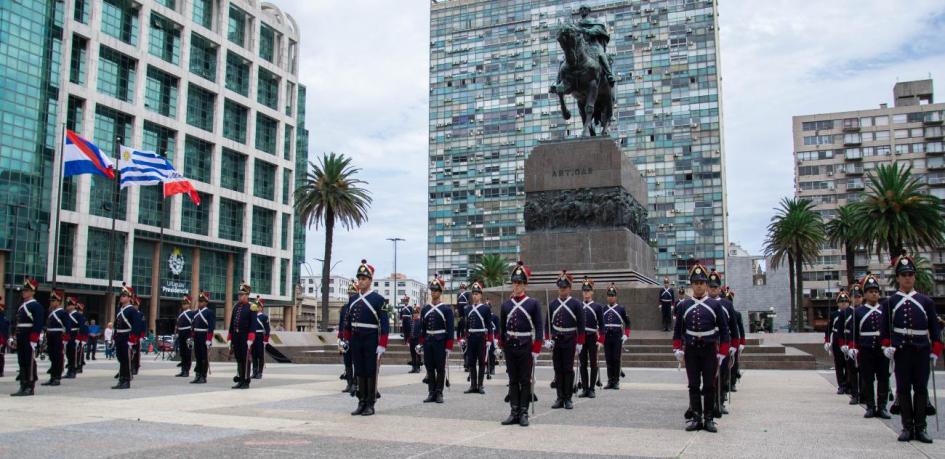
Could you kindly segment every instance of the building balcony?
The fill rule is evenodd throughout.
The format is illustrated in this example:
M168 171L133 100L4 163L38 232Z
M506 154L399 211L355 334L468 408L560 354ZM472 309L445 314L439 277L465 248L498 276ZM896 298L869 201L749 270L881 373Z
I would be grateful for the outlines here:
M863 181L859 179L854 179L856 180L848 180L847 183L847 190L862 190L864 189L864 185Z
M943 124L943 113L940 111L934 111L925 113L923 119L923 123L928 125L933 124Z
M862 167L862 163L858 163L855 165L859 167L849 167L843 171L845 174L850 175L862 175L864 172L864 168Z
M942 126L935 126L933 127L926 127L924 131L924 137L927 139L943 139L943 130Z
M940 170L945 169L945 158L940 157L927 158L927 169L932 170Z
M847 133L849 134L844 134L843 139L843 145L858 145L862 144L862 136L858 133Z
M945 176L937 175L928 175L927 178L927 184L930 186L945 186Z
M849 132L854 132L860 130L860 122L858 118L848 118L843 120L842 125L843 130Z

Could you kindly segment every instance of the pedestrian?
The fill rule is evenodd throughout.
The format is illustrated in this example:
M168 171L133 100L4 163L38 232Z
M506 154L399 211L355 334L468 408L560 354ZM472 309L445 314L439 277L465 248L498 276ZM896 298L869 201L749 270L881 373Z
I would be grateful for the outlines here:
M595 281L585 276L582 286L582 294L583 298L582 311L584 315L585 335L584 346L580 352L580 374L582 393L577 396L580 398L596 398L596 384L599 379L598 348L599 340L603 342L604 332L603 306L593 300Z
M262 376L265 363L265 346L268 345L271 331L269 316L264 311L264 300L257 295L256 304L258 309L255 322L255 338L253 342L251 351L253 372L252 373L252 379L262 379Z
M901 255L893 262L898 290L882 303L882 311L888 321L881 335L884 355L894 361L897 396L902 426L898 441L918 440L923 443L933 443L926 430L929 398L928 383L931 369L941 355L943 348L934 302L927 296L915 290L915 260L906 255Z
M493 340L493 334L491 330L492 318L492 313L490 308L482 302L483 286L479 281L474 281L471 286L471 302L466 306L465 315L465 360L470 370L470 387L464 393L472 393L485 394L483 384L485 376L488 371L487 366L487 351Z
M375 268L362 259L356 273L357 292L351 301L345 320L344 339L349 346L348 352L352 354L352 362L354 373L358 380L358 406L352 415L370 416L374 414L377 395L377 381L381 356L387 349L390 323L387 312L384 308L386 301L384 297L371 289Z
M603 389L619 390L619 381L622 374L621 365L623 343L630 338L631 331L631 323L624 307L617 303L618 291L614 283L610 283L606 293L607 304L602 312L604 333L603 340L608 382Z
M453 342L455 335L453 310L451 306L440 301L445 281L436 275L429 285L431 300L421 311L421 320L420 343L424 357L428 390L428 397L422 401L426 403L444 403L443 394L443 389L446 382L446 372L449 356L453 348Z
M193 300L191 295L186 295L182 298L181 305L181 310L177 317L175 325L175 331L177 352L180 360L179 365L181 370L174 376L188 378L190 372L192 360L191 350L193 334L193 321L195 313L192 309Z
M54 289L50 295L50 312L46 320L46 351L50 361L50 379L40 385L47 386L58 386L63 377L64 361L67 354L64 346L69 339L69 322L67 312L61 307L65 296L61 289ZM71 377L66 374L66 378Z
M658 309L660 309L663 328L663 331L668 332L672 323L672 310L675 304L676 300L675 292L671 286L670 281L668 277L664 277L662 290L659 295L659 300Z
M573 277L567 270L562 270L556 281L556 286L558 290L558 297L548 305L548 320L545 329L547 339L544 344L545 348L552 351L552 359L556 384L556 399L552 405L552 409L573 409L573 402L572 398L575 380L575 373L574 369L575 355L582 352L585 341L585 319L580 302L571 297L571 292Z
M730 343L728 325L720 304L707 296L707 271L701 264L697 264L690 269L690 281L693 291L692 297L686 299L677 304L673 341L674 354L678 362L685 364L688 382L689 406L685 416L688 420L685 431L694 431L702 429L712 433L718 432L714 420L717 378L723 359L727 356Z
M106 359L109 360L113 358L115 353L114 335L113 322L109 321L106 326L106 328L103 333L103 337L105 345L105 351Z
M89 321L88 345L86 347L85 352L86 360L96 360L97 349L98 341L102 334L101 327L95 322L97 321L93 319Z
M215 315L212 310L208 308L210 300L210 293L206 291L202 291L198 297L198 309L193 314L192 334L190 338L194 349L195 365L194 369L195 377L191 382L193 384L203 384L207 383L207 377L209 370L209 349L211 348L215 325Z
M19 372L19 391L10 396L33 396L37 377L35 355L40 336L45 324L45 312L43 307L34 297L39 285L38 281L30 277L26 277L22 286L21 294L23 302L16 311L16 333L15 337Z
M133 288L123 283L119 299L120 308L116 314L114 336L114 349L119 365L118 384L111 389L129 389L132 375L133 344L138 341L136 329L140 320L138 310L133 306L135 295Z
M528 409L533 400L534 380L534 367L541 350L543 342L543 329L541 317L541 307L538 301L528 296L526 290L531 271L519 260L510 276L513 291L511 297L502 304L500 315L500 332L499 345L504 353L509 381L508 399L510 404L510 415L500 423L506 425L518 424L524 427L530 425Z
M248 299L251 292L251 286L244 281L240 285L238 296L238 302L234 305L228 332L227 340L229 344L231 354L236 358L237 366L237 373L233 380L236 384L231 389L248 389L250 384L250 348L255 338L256 316L259 307L254 304L250 304Z
M883 353L881 339L882 331L888 322L885 318L879 304L881 287L875 276L868 273L861 282L861 289L864 293L864 303L854 310L854 326L858 327L855 339L851 344L853 359L859 363L861 388L860 389L861 399L865 401L867 406L864 418L879 417L883 419L891 419L890 415L886 408L890 391L889 380L889 361ZM874 379L876 383L876 390L874 393Z

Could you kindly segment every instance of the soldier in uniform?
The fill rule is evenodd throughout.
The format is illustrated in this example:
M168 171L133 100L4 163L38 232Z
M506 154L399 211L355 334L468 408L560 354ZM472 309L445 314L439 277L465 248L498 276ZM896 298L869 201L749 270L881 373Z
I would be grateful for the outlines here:
M574 365L575 361L575 354L581 354L585 341L585 319L580 302L570 296L573 278L566 270L562 270L556 282L559 296L548 305L548 319L545 332L548 338L544 344L547 349L551 350L556 384L557 397L551 409L573 409L573 403L572 398L575 379Z
M828 325L825 332L824 345L824 350L833 355L835 374L838 386L836 393L839 395L848 393L847 376L844 349L846 336L843 324L843 320L850 303L849 298L845 290L841 290L836 299L838 309L831 312Z
M424 403L436 402L443 403L443 390L446 379L446 372L449 356L453 348L453 341L455 336L453 310L449 305L440 302L444 283L443 279L436 276L429 285L431 300L430 304L425 305L421 311L421 325L420 344L422 348L427 375L428 395Z
M621 365L622 345L630 337L631 329L630 319L626 313L625 308L617 303L618 290L612 282L606 291L607 304L603 309L603 327L604 333L602 342L604 346L605 360L607 367L608 382L603 389L619 390L619 380L621 376Z
M850 353L851 346L857 339L853 323L853 317L855 309L862 303L862 292L857 284L857 287L851 286L849 291L852 302L851 306L844 310L843 317L845 340L842 350L846 355L846 372L848 379L847 384L851 398L849 402L850 405L855 405L860 403L860 378L858 364Z
M350 302L345 320L344 333L344 340L352 356L353 372L358 379L357 392L359 402L356 410L350 414L367 416L374 415L377 395L377 382L380 360L388 345L389 325L389 318L384 306L386 298L371 289L375 268L362 259L356 274L357 284L357 292Z
M141 361L141 347L147 336L147 326L145 320L144 314L140 312L140 306L141 302L140 297L134 295L132 299L132 305L136 313L136 320L134 324L132 333L133 337L132 343L132 375L137 375L140 369Z
M84 315L77 310L78 300L74 297L68 297L66 302L67 322L66 328L67 332L63 338L66 342L67 373L65 379L75 379L80 366L82 348L80 342L83 327L86 327Z
M181 311L177 317L175 326L175 330L177 351L180 358L180 372L174 376L178 377L189 377L191 365L191 343L193 343L193 321L195 313L192 309L192 297L186 294L181 301Z
M351 302L357 298L358 289L354 283L349 284L348 292L349 300L341 308L339 314L339 322L337 334L339 352L341 353L343 364L345 369L342 378L346 381L346 385L342 392L355 395L357 391L357 385L352 362L352 354L348 348L348 342L345 337L344 333L348 312Z
M734 363L734 358L739 346L741 337L738 333L738 328L735 313L734 305L726 298L721 295L722 275L713 268L708 277L708 285L709 297L718 302L721 307L725 317L730 334L728 353L722 364L719 374L719 383L717 387L719 394L719 406L718 412L723 415L729 413L725 405L727 401L727 394L732 376L732 367Z
M658 307L661 313L663 329L667 332L669 331L672 324L672 310L675 304L676 300L675 292L670 285L669 277L664 277L662 289L659 296L659 303Z
M718 432L714 421L715 385L721 363L728 354L730 339L727 322L720 304L706 295L707 271L701 264L697 264L690 270L690 280L693 290L693 296L682 301L677 305L673 341L674 354L678 361L685 364L687 373L690 404L687 414L688 422L685 431L694 431L702 429L712 433Z
M940 356L943 348L934 302L927 296L914 290L916 269L914 260L905 254L894 260L898 291L883 301L881 309L888 322L881 335L884 355L895 362L894 368L897 394L902 425L899 441L917 440L924 443L933 443L926 430L927 406L929 402L928 381L931 370Z
M409 373L413 374L420 373L421 361L421 352L418 347L420 344L420 332L421 328L420 311L419 305L412 307L408 306L405 308L411 311L411 315L410 328L407 332L406 337L407 344L409 348L411 356L411 369Z
M582 286L582 294L583 298L582 311L584 318L584 345L579 354L580 366L580 375L582 392L577 396L580 398L596 398L596 390L595 386L598 379L598 340L604 336L603 323L603 306L593 301L593 280L585 276Z
M409 305L409 297L405 295L402 299L402 303L398 312L400 320L400 334L405 343L409 348L409 338L412 326L413 309ZM409 365L413 365L413 349L408 349L411 355L411 359Z
M502 304L499 323L500 327L499 345L505 356L509 381L509 401L511 408L510 415L503 421L502 425L518 424L522 426L529 426L528 408L532 400L534 384L534 367L543 343L543 329L541 315L541 307L537 300L527 296L526 289L531 272L520 260L510 275L513 292L512 296Z
M133 343L137 340L135 331L140 321L138 310L134 308L133 303L135 295L133 288L124 283L119 298L120 307L114 321L114 334L115 350L119 366L119 383L111 389L129 389L132 377L131 362L133 350Z
M499 319L499 315L495 314L492 314L490 330L493 335L493 340L490 344L489 353L489 370L487 374L487 379L491 380L493 375L495 375L495 369L497 365L498 359L497 351L498 347L498 341L500 330ZM491 309L491 303L486 299L486 305Z
M854 310L853 326L857 327L856 339L850 343L852 358L860 363L861 399L865 399L867 407L864 418L879 417L885 419L890 419L890 415L886 409L889 393L889 361L883 354L881 339L882 330L887 327L888 322L883 314L879 304L881 288L877 278L871 274L867 274L860 283L866 302ZM878 390L874 393L873 384L875 378Z
M17 311L16 318L16 332L15 336L19 374L19 391L10 396L34 396L35 383L38 378L36 369L35 352L40 339L40 335L44 328L45 318L45 312L43 306L33 297L39 287L38 282L30 277L26 277L23 284L21 293L23 300Z
M457 321L455 329L456 335L458 337L465 336L465 331L466 327L465 320L465 311L470 302L470 295L467 291L467 285L462 281L459 286L459 292L457 296L457 302L455 306L455 317ZM469 368L468 361L464 357L463 362L463 368L464 372L468 372ZM465 348L463 351L465 357Z
M206 384L209 367L209 350L212 345L212 339L214 334L215 324L215 314L208 306L210 300L209 296L209 292L202 291L198 298L198 310L192 313L193 320L192 329L192 338L196 364L194 369L195 378L190 382L196 384Z
M9 335L10 329L10 324L6 316L5 310L6 306L2 296L0 296L0 378L2 378L4 374L4 370L5 358L11 339Z
M231 351L237 362L237 375L232 379L236 384L231 389L248 389L250 384L250 348L255 339L256 317L258 307L254 304L250 304L248 299L251 292L251 286L243 281L240 286L238 294L238 302L233 307L227 338Z
M740 357L744 349L747 342L744 326L743 319L741 312L736 309L734 310L739 338L738 349L735 355L734 363L732 367L732 377L730 380L730 392L737 392L736 388L737 384L741 377L740 368ZM735 293L732 289L726 287L726 297L730 302L734 303Z
M58 386L63 376L65 352L64 345L69 339L70 325L67 312L62 307L65 296L61 289L54 289L50 295L50 311L46 320L46 351L50 361L50 379L40 385L47 386Z
M81 323L80 329L78 337L77 355L78 365L77 372L81 374L83 371L86 361L85 356L89 338L89 322L85 315L85 306L83 303L76 301L76 308L77 314Z
M268 315L264 313L264 301L257 295L256 303L258 310L255 322L255 339L252 345L252 365L253 369L252 376L253 379L262 379L262 375L265 364L265 347L269 342L271 329Z
M471 290L471 301L466 308L464 321L465 325L466 359L467 364L470 369L470 387L464 393L472 393L485 394L483 383L487 371L487 352L493 341L493 334L491 330L492 320L492 313L490 308L482 302L482 284L477 281L472 283Z

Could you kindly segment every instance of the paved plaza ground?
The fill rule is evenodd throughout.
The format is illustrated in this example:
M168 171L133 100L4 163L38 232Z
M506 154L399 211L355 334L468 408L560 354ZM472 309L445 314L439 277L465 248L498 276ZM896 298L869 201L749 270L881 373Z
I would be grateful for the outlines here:
M567 458L582 456L633 457L945 457L945 432L936 432L934 419L930 417L930 433L937 439L933 445L895 442L899 420L862 419L863 408L848 405L846 397L835 395L831 372L762 370L746 371L730 414L719 421L719 434L683 432L683 413L687 404L684 373L673 369L630 369L620 392L599 390L596 400L576 399L574 411L550 410L554 392L549 386L552 370L544 367L537 372L539 402L530 428L499 426L506 414L504 373L488 382L486 395L464 395L465 375L459 367L452 367L453 388L445 394L446 404L422 404L426 387L402 365L383 367L377 416L351 417L356 401L342 392L338 365L268 365L263 381L253 381L251 390L231 390L234 364L213 362L208 385L194 385L174 376L175 364L144 357L141 371L128 391L109 390L118 364L105 360L90 361L83 375L56 388L37 386L37 397L0 397L0 458L124 456L140 458L210 457L470 457ZM8 355L6 376L0 380L0 392L15 392L15 361ZM49 363L39 365L44 373Z

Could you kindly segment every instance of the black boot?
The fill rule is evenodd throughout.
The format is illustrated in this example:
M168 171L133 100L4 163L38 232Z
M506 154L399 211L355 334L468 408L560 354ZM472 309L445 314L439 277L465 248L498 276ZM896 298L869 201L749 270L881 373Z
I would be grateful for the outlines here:
M700 412L693 411L691 418L687 422L685 429L685 431L690 432L700 430L703 428L702 421L702 416Z
M920 441L918 442L929 444L933 443L933 441L924 428L920 430L917 428L914 434L914 439Z
M510 415L505 420L500 423L503 425L510 425L517 424L519 421L521 410L519 403L520 393L518 385L509 385L508 393L506 398L509 403L511 408Z
M484 367L480 367L478 371L477 390L477 394L485 394L483 382L486 373L486 369Z
M520 408L519 417L519 425L525 427L529 426L529 416L528 414L529 404L532 403L532 395L530 387L526 386L527 387L522 388L519 397L519 404Z
M364 377L357 377L357 391L358 403L357 407L355 411L351 413L352 416L361 415L366 408L366 394L365 390L366 382Z
M920 393L916 392L913 397L914 423L913 438L923 443L932 443L932 439L928 435L926 430L927 426L926 420L926 416L928 412L928 408L929 400L928 393Z
M58 386L60 385L60 381L56 379L51 379L46 382L40 384L43 386Z
M880 394L878 401L876 412L876 417L883 419L891 419L891 415L886 409L886 405L888 398L888 394Z
M184 370L183 368L182 368L179 373L176 374L175 377L186 377L187 375Z
M519 408L513 405L511 408L509 416L505 420L501 421L501 425L511 425L519 423Z
M376 399L376 379L373 377L367 377L365 382L366 386L364 392L366 399L364 408L361 414L363 416L370 416L375 414L374 406Z
M129 381L120 379L118 384L114 386L112 386L112 389L130 389L130 383Z
M437 390L435 394L435 403L441 404L444 403L443 392L442 390Z
M591 368L590 373L589 386L585 389L589 392L587 393L588 398L596 398L596 393L595 382L597 381L599 370L598 368Z
M712 417L707 416L704 421L703 428L705 430L708 432L713 433L717 433L718 430L714 421Z
M572 401L574 378L573 374L567 374L565 377L565 381L566 383L563 389L564 399L564 408L568 410L573 409L573 403Z
M63 376L64 379L75 379L76 377L76 373L75 371L70 369L70 370L67 371L66 375Z
M876 417L876 411L873 407L869 406L867 406L865 413L863 417L866 418L871 418Z
M900 416L901 418L902 430L898 438L898 441L905 442L913 439L914 423L914 415L912 403L912 398L907 394L899 393L897 396L897 401L899 405Z

